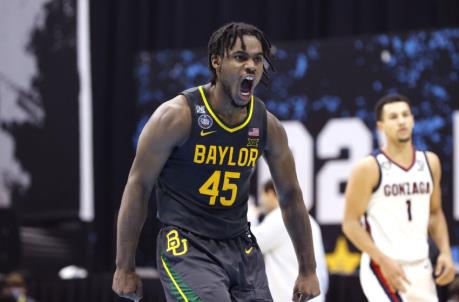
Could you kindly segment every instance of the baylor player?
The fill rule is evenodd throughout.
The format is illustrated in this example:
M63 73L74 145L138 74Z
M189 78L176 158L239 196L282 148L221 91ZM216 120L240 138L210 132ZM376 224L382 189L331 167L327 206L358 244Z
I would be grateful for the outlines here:
M113 282L113 290L122 296L134 299L142 296L142 284L135 272L135 253L139 236L147 211L147 200L155 184L158 206L158 218L164 224L158 235L157 262L167 301L272 301L268 286L262 255L248 226L246 215L250 179L258 158L264 155L269 165L278 194L284 220L294 245L299 265L299 274L293 290L293 301L306 301L319 294L309 219L303 201L285 131L277 119L265 109L264 104L252 94L260 80L266 80L271 57L271 45L262 32L254 26L242 23L230 23L215 31L209 41L209 67L213 75L211 83L187 90L158 108L144 128L140 137L137 151L124 192L118 219L116 270Z

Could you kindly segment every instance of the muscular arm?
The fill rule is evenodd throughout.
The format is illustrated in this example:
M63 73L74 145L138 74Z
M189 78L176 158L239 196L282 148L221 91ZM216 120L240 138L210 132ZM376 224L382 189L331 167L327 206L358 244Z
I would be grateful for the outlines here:
M433 188L430 205L429 233L440 251L440 254L437 260L437 266L435 272L436 280L439 285L444 285L452 281L454 277L454 269L451 256L448 231L446 221L441 204L441 189L440 185L441 175L441 167L439 159L434 153L428 152L427 157L432 174L434 185L433 183Z
M163 166L174 147L179 145L187 139L191 123L191 117L185 98L181 95L159 106L145 126L140 136L135 158L132 165L125 188L122 199L118 217L117 230L117 244L116 265L118 270L134 271L135 265L135 253L140 233L147 214L147 203L153 186Z
M319 294L318 283L315 273L316 267L311 229L308 213L304 204L301 190L298 183L293 157L288 145L287 137L284 129L280 123L273 115L268 112L268 129L267 146L265 151L265 155L276 189L284 223L292 241L298 261L299 267L299 279L312 276L309 281L311 287L306 289L308 295L314 296ZM299 301L302 298L293 297ZM297 279L296 289L299 284ZM300 287L299 291L303 291Z

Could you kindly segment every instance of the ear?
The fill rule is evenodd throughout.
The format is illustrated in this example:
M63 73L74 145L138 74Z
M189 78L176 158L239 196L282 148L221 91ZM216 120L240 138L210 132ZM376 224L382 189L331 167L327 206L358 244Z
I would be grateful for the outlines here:
M213 55L211 58L212 67L216 70L220 70L219 69L221 65L221 60L220 56L216 55Z

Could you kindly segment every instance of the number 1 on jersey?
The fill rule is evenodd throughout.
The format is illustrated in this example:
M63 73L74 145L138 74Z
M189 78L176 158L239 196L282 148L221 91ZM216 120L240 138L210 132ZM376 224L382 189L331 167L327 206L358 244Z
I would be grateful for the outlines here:
M199 189L199 193L210 196L209 205L215 205L216 199L220 192L219 187L221 176L221 171L216 170L203 184ZM240 172L224 172L224 176L223 183L221 190L224 191L230 191L231 193L230 198L220 197L220 203L224 206L231 206L235 201L238 189L236 184L230 182L231 179L236 179L240 178Z
M406 202L407 206L408 220L411 221L412 221L411 205L411 200L407 200Z

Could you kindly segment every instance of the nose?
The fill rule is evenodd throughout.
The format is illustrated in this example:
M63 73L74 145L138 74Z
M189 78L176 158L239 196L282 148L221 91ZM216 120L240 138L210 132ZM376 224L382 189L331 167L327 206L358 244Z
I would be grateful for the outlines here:
M401 115L398 119L398 123L401 125L404 125L406 122L406 117L402 116Z
M256 67L252 66L246 66L246 68L245 68L247 73L251 74L255 74L256 72Z
M255 74L256 70L256 68L255 63L253 59L248 59L250 60L247 60L245 67L246 72L251 74Z

